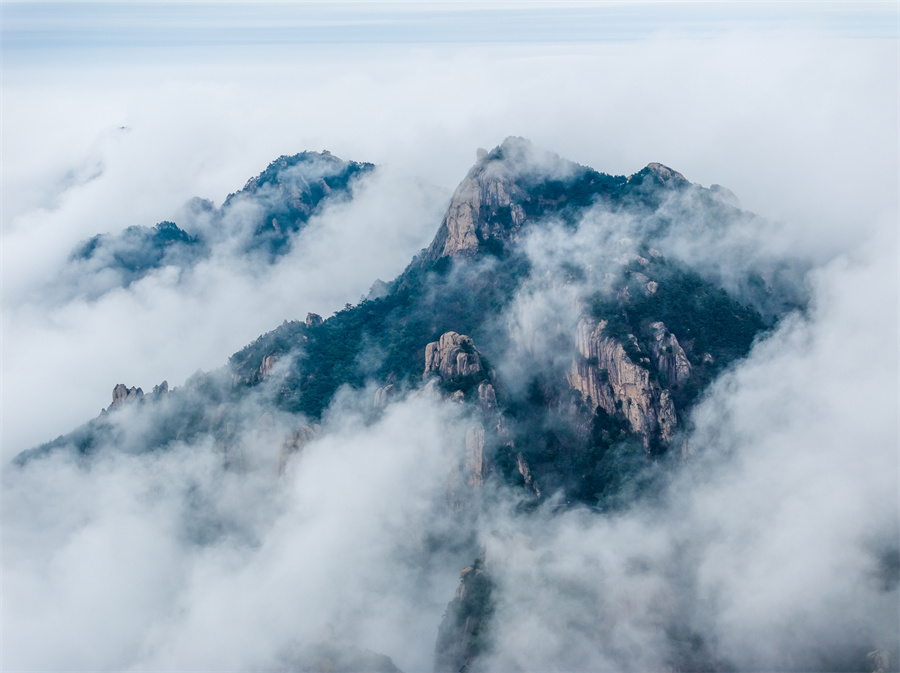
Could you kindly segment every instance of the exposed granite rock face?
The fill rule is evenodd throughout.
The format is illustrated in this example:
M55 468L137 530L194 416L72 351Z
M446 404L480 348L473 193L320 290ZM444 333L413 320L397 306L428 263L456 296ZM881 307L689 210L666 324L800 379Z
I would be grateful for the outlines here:
M671 180L688 182L686 178L680 173L660 163L652 162L648 164L646 168L657 175L663 182L667 182Z
M474 403L481 421L475 421L466 431L464 459L451 476L447 488L448 498L455 508L461 506L471 497L472 489L480 489L494 468L493 451L498 449L514 455L515 449L509 435L506 420L499 407L496 391L492 383L484 379L479 383ZM446 332L439 341L427 344L425 358L425 377L435 371L444 382L456 375L466 376L480 374L487 375L473 342L469 337L452 332ZM517 468L524 479L526 489L541 497L540 487L532 476L530 467L520 451L515 459ZM456 390L446 395L446 400L465 405L467 395L461 390Z
M668 331L663 322L650 323L651 335L648 346L653 364L660 373L666 375L667 387L671 388L685 383L691 376L692 367L683 349L674 335Z
M306 327L313 327L322 324L323 320L321 316L315 313L308 312L305 321Z
M156 398L161 398L167 395L169 391L167 380L163 380L161 384L153 387L153 393Z
M278 355L271 354L264 357L258 373L258 380L261 381L267 378L278 361Z
M477 151L477 161L455 192L436 236L422 258L432 261L442 257L468 257L473 255L489 241L504 242L515 241L529 216L526 209L533 196L528 193L529 184L546 180L548 173L558 179L568 179L584 169L551 153L540 151L525 139L510 137L492 152Z
M114 388L112 394L112 402L106 411L112 411L121 408L124 404L136 401L141 401L144 396L142 389L134 387L128 389L125 384L117 384Z
M478 390L477 405L482 417L484 425L478 425L482 428L487 427L487 432L501 451L507 451L511 456L515 450L514 444L509 435L506 418L499 409L494 386L485 380L479 386ZM521 452L516 452L515 457L516 467L523 478L526 490L532 491L537 498L541 498L541 491L537 481L533 479L529 465ZM486 475L493 467L491 462L484 459L484 471Z
M486 416L492 414L498 411L498 407L495 390L492 384L485 381L480 383L477 391L478 397L478 409Z
M442 335L439 341L430 343L426 346L424 376L436 371L444 381L455 375L463 376L476 374L482 370L481 360L470 337L450 331Z
M645 168L626 179L602 175L537 148L524 138L508 137L500 146L489 152L478 149L476 162L454 193L436 236L419 261L432 262L443 257L458 258L472 257L480 250L502 247L519 239L526 223L557 212L569 202L586 199L578 205L588 204L591 196L605 198L614 192L639 193L645 201L656 190L666 192L688 188L691 184L682 174L660 163L650 163ZM565 198L559 199L558 189L567 184L573 189ZM651 202L663 198L658 195Z
M516 229L525 221L525 213L519 203L526 195L510 173L506 164L500 161L491 161L487 155L483 155L456 189L437 235L425 254L430 260L446 256L454 257L473 255L481 242L497 234L499 228ZM501 222L492 222L490 215L502 210L504 214Z
M319 424L305 425L293 432L283 441L280 453L279 462L279 474L284 474L289 460L291 456L301 451L306 444L318 437L321 433L321 428Z
M460 507L471 498L473 489L479 489L492 470L492 463L485 445L494 446L497 442L500 428L504 426L493 385L487 381L480 381L475 404L480 420L474 420L466 430L464 454L460 462L448 479L447 496L454 507ZM428 387L436 389L438 380L446 382L457 376L487 375L471 337L448 331L436 342L426 345L424 378L431 375ZM466 404L467 395L463 390L458 389L444 394L448 401L462 405Z
M656 381L651 381L649 371L632 361L621 344L614 338L604 333L605 321L597 322L588 318L583 318L579 321L576 337L576 346L581 356L575 360L567 376L570 385L581 393L585 398L590 397L595 409L598 405L611 415L622 415L629 423L633 432L641 437L645 447L649 448L652 438L657 437L666 445L674 433L676 422L675 407L667 391L661 389Z
M237 386L237 385L248 384L254 385L262 382L271 375L273 369L278 360L278 356L274 354L270 354L262 357L259 367L254 370L249 370L249 373L245 367L243 375L236 370L232 375L232 385Z
M374 396L373 409L381 409L385 408L390 400L394 395L395 386L393 384L389 384L377 389Z
M667 390L660 390L657 406L657 419L659 426L659 436L664 444L668 445L675 433L677 422L677 418L675 406ZM657 388L659 384L654 384Z
M481 423L476 423L467 430L466 437L466 450L464 466L464 473L467 485L478 488L483 484L487 466L484 453L485 439L485 429Z
M518 452L516 456L516 463L518 471L524 480L526 488L534 491L535 495L539 498L541 497L541 491L537 482L533 479L529 465L521 452Z

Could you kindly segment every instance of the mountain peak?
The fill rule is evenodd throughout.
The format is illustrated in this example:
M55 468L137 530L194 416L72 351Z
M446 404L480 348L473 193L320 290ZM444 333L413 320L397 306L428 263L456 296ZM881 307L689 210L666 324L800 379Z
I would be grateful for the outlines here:
M259 175L248 180L243 189L227 198L226 205L236 197L246 194L254 194L264 188L289 191L308 190L318 185L324 185L327 191L331 192L331 187L327 185L327 180L349 174L368 171L375 167L371 164L343 160L325 150L321 152L306 151L293 155L283 155L271 162Z
M654 174L664 182L671 180L682 181L687 182L687 179L680 173L669 167L657 162L652 162L647 165L645 170L648 170Z
M429 262L442 257L473 256L483 242L491 236L491 214L502 213L505 226L518 227L526 217L519 202L525 195L516 179L516 167L521 164L522 153L520 147L511 145L508 138L503 144L483 154L479 150L477 161L455 191L441 225L424 258Z
M472 257L480 251L498 252L518 237L525 223L547 216L565 217L566 212L589 205L595 198L611 193L627 179L605 175L537 147L528 139L511 135L491 151L480 149L476 152L477 160L454 193L443 221L433 241L420 261L427 264L443 257Z

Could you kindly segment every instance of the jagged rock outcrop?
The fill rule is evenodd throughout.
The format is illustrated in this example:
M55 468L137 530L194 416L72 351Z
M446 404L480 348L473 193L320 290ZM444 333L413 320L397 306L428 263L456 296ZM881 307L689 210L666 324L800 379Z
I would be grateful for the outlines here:
M685 352L674 335L668 331L663 322L650 323L651 335L648 346L652 362L660 374L665 374L665 384L669 389L678 386L686 382L691 376L692 367Z
M474 402L482 421L473 423L466 431L464 459L456 472L451 478L448 488L448 499L458 507L469 497L466 493L469 489L479 489L493 470L494 464L486 447L506 447L500 450L514 451L505 418L499 408L496 391L492 383L484 379L479 384ZM425 358L425 378L435 372L444 382L455 376L487 375L473 341L467 336L447 331L438 342L427 344ZM515 464L525 480L525 487L540 497L540 487L532 478L530 468L520 452ZM463 390L455 390L447 395L448 400L462 404L467 400Z
M617 339L605 333L606 321L597 322L588 318L582 318L579 322L576 335L576 346L581 357L576 358L567 376L570 385L591 401L594 407L600 406L611 416L621 415L628 421L633 432L641 437L645 447L649 449L652 439L658 438L667 445L674 433L676 422L675 407L667 390L662 389L655 381L651 381L649 370L633 362Z
M489 433L501 450L509 451L511 456L515 450L514 445L509 436L506 419L499 408L494 387L491 383L484 381L478 385L476 405L481 414L485 425L479 424L470 429L467 435L467 460L480 443L480 449L482 472L485 476L493 467L490 462L485 458L483 449L485 432ZM526 489L532 492L540 499L541 493L539 485L533 478L530 467L521 452L517 452L515 456L516 467L523 479ZM481 482L472 471L466 472L473 475L469 483L480 486ZM472 466L477 464L473 459Z
M261 383L269 378L272 374L279 360L279 355L271 353L262 357L260 364L255 370L248 367L244 364L238 366L232 373L232 385L235 386L248 384L253 385Z
M671 180L688 182L686 178L680 173L658 162L651 162L646 167L664 182L667 182Z
M167 380L163 380L159 385L154 386L153 390L153 394L157 399L163 397L167 395L169 391L168 384Z
M516 462L517 470L523 478L526 488L534 491L535 495L539 498L541 497L541 491L539 485L533 478L529 465L521 452L516 453Z
M480 488L491 471L492 465L486 451L486 425L500 427L499 414L495 390L488 381L481 381L477 390L476 406L484 423L475 420L467 429L465 437L465 451L460 464L450 477L448 487L448 499L457 506L467 500L472 489ZM453 332L447 332L436 342L426 345L424 377L432 376L431 381L449 381L453 378L480 375L487 376L473 341L470 337ZM447 393L445 399L460 404L466 404L466 392L458 389ZM380 389L376 395L376 403L380 392L386 389Z
M308 312L305 321L306 327L314 327L322 324L323 318L319 314Z
M477 162L457 188L453 196L443 221L433 242L426 252L426 259L436 259L442 257L472 256L477 250L481 242L495 236L500 228L515 229L521 226L525 219L524 210L518 202L524 199L526 195L511 173L508 165L504 162L491 160L489 154L480 155ZM504 212L499 221L489 215Z
M500 146L489 152L478 149L476 162L454 193L436 236L418 262L426 264L442 258L466 258L475 256L479 251L497 251L518 240L529 222L560 214L575 202L581 208L602 199L615 198L625 194L650 207L658 207L667 193L688 188L691 184L682 174L656 161L629 177L605 175L562 159L557 155L539 150L524 138L508 137ZM567 188L572 191L561 199L560 191Z
M129 388L124 384L119 383L115 386L112 393L112 402L107 409L107 411L112 411L120 408L127 403L143 400L144 394L141 388L133 387Z
M557 155L537 149L526 139L508 136L502 144L490 152L478 150L476 163L456 190L435 238L420 259L426 263L443 257L462 258L474 256L481 249L495 249L516 240L528 221L540 217L545 208L556 213L565 200L558 199L557 186L569 180L576 180L587 175L588 169L561 158ZM592 178L601 176L596 174L588 177L586 184L593 185ZM553 186L543 192L552 182Z
M466 449L464 467L464 474L467 485L477 488L482 486L486 471L486 462L484 453L485 441L485 429L481 423L476 423L467 430L466 437Z
M265 380L270 374L278 361L278 355L270 354L263 358L263 360L258 372L258 380Z
M471 338L451 331L442 335L438 341L429 343L426 347L424 376L428 376L432 372L437 372L444 381L456 375L463 376L478 374L482 369L481 361Z
M316 438L321 434L321 427L318 423L311 425L305 425L294 431L283 441L279 458L279 474L284 474L289 460L291 456L301 451L304 446Z
M373 407L376 410L385 408L390 400L394 395L395 387L393 384L389 384L377 389L374 396Z
M449 603L443 619L439 627L435 650L434 673L456 673L469 669L479 655L483 654L487 648L486 627L494 611L492 595L493 581L485 567L483 557L479 557L473 564L460 572L460 584L457 589L455 598Z
M495 390L492 384L486 381L482 381L479 385L477 392L478 397L477 402L478 407L482 414L486 416L490 416L498 411L498 407Z
M452 402L459 404L465 404L465 394L462 390L458 390L449 394L447 398Z

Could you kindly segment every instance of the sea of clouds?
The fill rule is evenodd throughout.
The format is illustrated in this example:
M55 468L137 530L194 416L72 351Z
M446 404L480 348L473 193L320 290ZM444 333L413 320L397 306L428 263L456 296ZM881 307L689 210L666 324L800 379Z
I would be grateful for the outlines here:
M3 501L3 667L13 670L252 670L286 667L297 648L326 641L387 654L406 672L431 670L436 628L458 582L457 573L482 546L497 585L493 652L483 661L488 670L656 670L688 656L741 670L856 670L873 649L897 659L898 543L898 65L896 40L832 37L792 30L729 32L702 41L671 33L634 41L571 45L358 45L284 51L279 60L222 53L205 59L7 65L4 70L2 385ZM371 392L341 397L316 440L278 477L278 449L289 422L278 415L243 435L244 469L226 470L212 442L181 444L164 453L134 454L127 445L106 447L88 467L64 452L14 468L13 456L95 417L117 382L149 388L164 379L178 387L197 369L212 370L261 333L313 310L325 316L360 298L377 278L391 279L432 239L450 195L482 147L490 148L514 134L599 171L626 175L659 160L701 184L722 183L765 220L759 249L808 259L809 312L789 317L720 381L693 414L692 461L673 475L661 507L639 507L614 517L587 510L517 513L511 492L493 493L478 520L459 523L445 506L445 480L462 446L460 410L426 394L395 403L374 425L366 421ZM325 209L297 239L294 251L269 268L216 254L185 276L163 268L125 289L63 301L39 290L59 274L74 246L92 235L177 218L189 197L209 198L218 205L279 155L321 149L382 167L355 187L353 201ZM534 291L513 308L516 328L535 335L554 314L552 299ZM473 532L475 545L450 545L456 527ZM142 421L126 410L115 421L138 433ZM267 413L252 398L242 414ZM546 261L551 240L532 251Z

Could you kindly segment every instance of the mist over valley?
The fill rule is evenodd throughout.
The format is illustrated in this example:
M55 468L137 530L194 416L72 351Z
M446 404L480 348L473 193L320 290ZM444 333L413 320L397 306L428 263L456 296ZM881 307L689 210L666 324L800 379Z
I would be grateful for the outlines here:
M729 18L672 10L670 33L651 28L654 14L633 8L613 34L575 39L610 8L559 8L557 28L540 28L541 8L337 8L288 4L259 11L237 40L235 8L186 7L168 52L155 45L172 18L142 25L127 8L96 9L136 43L113 42L84 6L75 5L69 42L26 6L5 9L3 277L2 666L3 670L179 670L484 673L514 671L893 671L900 661L900 468L898 457L897 35L835 35L813 5L786 27L739 28ZM302 31L320 23L332 42L279 42L270 30ZM484 35L517 16L519 41L495 43ZM885 17L873 8L855 24L871 32ZM43 63L22 40L48 40ZM478 19L469 44L455 31Z

